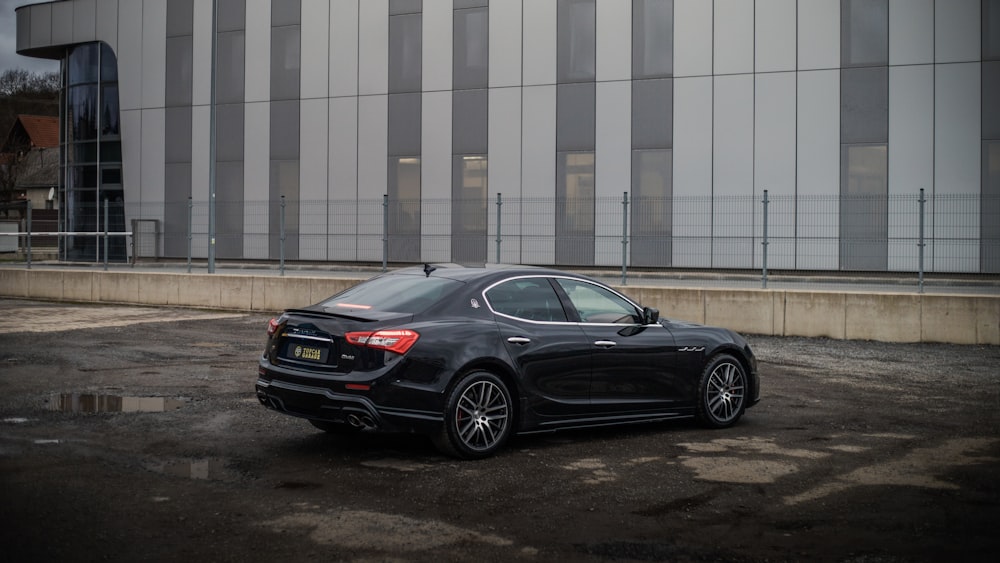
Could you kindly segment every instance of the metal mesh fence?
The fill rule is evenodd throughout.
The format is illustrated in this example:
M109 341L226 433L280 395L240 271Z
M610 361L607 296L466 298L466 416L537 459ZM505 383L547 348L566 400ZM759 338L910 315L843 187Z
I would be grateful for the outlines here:
M762 196L646 198L613 197L515 198L498 194L489 200L390 200L387 196L354 200L216 202L214 236L216 257L221 260L373 263L382 265L425 262L514 263L592 269L600 275L645 276L699 272L701 279L725 279L731 283L762 284L780 282L805 272L844 277L865 275L922 284L924 274L1000 274L1000 202L986 196L904 194L885 197ZM152 259L205 260L212 242L208 203L190 201L111 204L62 210L61 259L121 262Z

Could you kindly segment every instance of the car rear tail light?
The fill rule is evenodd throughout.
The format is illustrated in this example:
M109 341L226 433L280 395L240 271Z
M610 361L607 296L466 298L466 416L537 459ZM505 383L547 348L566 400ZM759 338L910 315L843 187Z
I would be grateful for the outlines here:
M277 331L280 324L277 318L271 318L268 324L267 333L269 337L274 335Z
M345 334L346 340L352 345L385 350L403 355L414 345L420 336L417 332L407 329L401 330L383 330L372 332L349 332Z

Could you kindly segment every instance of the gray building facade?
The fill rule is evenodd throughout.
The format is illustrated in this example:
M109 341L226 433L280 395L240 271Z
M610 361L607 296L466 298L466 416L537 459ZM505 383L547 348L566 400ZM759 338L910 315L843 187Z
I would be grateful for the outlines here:
M288 258L321 261L380 261L383 228L388 232L390 261L506 262L576 266L621 264L623 230L629 237L627 262L636 267L760 268L763 195L771 199L769 267L792 270L917 271L917 200L924 189L927 271L1000 273L1000 0L217 0L217 20L212 22L213 0L66 0L18 8L18 53L63 60L63 199L81 210L112 197L125 203L120 227L137 218L159 222L158 255L185 256L188 224L205 233L208 215L187 210L208 202L211 170L215 169L219 258L274 259L280 253L278 231L284 225ZM214 33L217 142L213 154L210 134ZM84 212L67 206L67 228L95 228ZM194 256L207 256L207 237L193 237ZM494 253L499 220L505 243Z

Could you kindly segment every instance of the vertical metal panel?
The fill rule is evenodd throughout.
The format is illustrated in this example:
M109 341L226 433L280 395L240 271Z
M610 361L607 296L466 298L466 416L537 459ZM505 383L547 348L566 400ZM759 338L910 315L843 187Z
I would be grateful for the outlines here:
M934 0L889 0L889 65L929 64L934 61Z
M982 63L982 139L1000 139L1000 61L987 61Z
M489 9L489 87L496 87L514 86L521 84L522 70L522 2L495 2ZM529 5L539 4L539 2L533 2Z
M32 48L52 46L52 4L45 3L30 6L31 15L29 19L30 31L30 45Z
M711 263L711 215L713 131L713 77L674 78L674 114L673 189L674 201L672 222L674 235L672 253L673 265L685 267L709 267Z
M419 92L422 86L422 14L393 15L389 19L388 87L390 93Z
M486 88L488 84L489 74L489 10L485 8L454 10L453 37L454 41L453 70L453 85L454 89Z
M329 91L330 47L330 14L331 4L326 0L302 0L301 37L301 98L306 99L327 97Z
M143 40L142 33L143 17L142 13L143 3L134 1L122 0L119 2L117 35L119 44L117 49L119 73L119 88L120 102L122 110L140 109L142 103L142 91L143 61L142 56Z
M596 77L598 81L625 80L631 78L632 54L632 0L605 0L597 3L596 32Z
M796 218L796 269L837 269L839 262L837 239L839 235L839 209L837 204L840 191L839 96L839 70L798 72L797 137L798 167L797 172L797 195L805 203L799 206Z
M420 93L411 93L407 94L391 94L388 98L388 154L395 156L419 156L421 151L421 132L422 102Z
M168 37L187 35L193 35L194 0L167 0L167 15L166 32Z
M842 147L842 156L840 214L840 268L844 270L883 271L887 268L888 250L887 150L884 144L846 145Z
M949 0L935 2L935 62L939 63L960 62L967 62L979 60L981 52L981 27L980 18L981 0Z
M165 134L165 163L191 162L192 156L192 106L172 107L166 109Z
M166 3L161 0L143 0L142 7L142 70L141 74L142 86L142 108L162 108L165 104L166 78L164 70L166 63Z
M301 104L300 126L299 183L299 198L298 209L294 211L299 216L299 258L307 260L328 260L327 252L328 210L327 203L329 199L328 188L328 103L326 99L302 99Z
M593 151L595 144L595 126L596 92L595 83L578 83L574 84L558 84L557 89L557 128L556 151L583 150Z
M596 84L595 192L599 213L604 219L598 220L595 229L594 263L598 265L621 265L622 214L609 212L612 206L616 207L624 192L630 191L631 177L631 118L632 112L630 82L610 82Z
M980 236L981 246L981 273L1000 273L1000 141L983 141L982 170L982 185L981 232Z
M596 6L594 0L557 0L557 81L561 83L593 81L596 76Z
M330 98L329 121L329 217L329 260L357 260L359 224L358 208L362 200L359 190L358 177L358 97Z
M242 63L245 80L244 98L248 102L266 101L271 99L271 76L272 70L270 62L272 54L271 11L269 5L269 0L247 0L246 22L245 37L245 59ZM220 61L224 60L221 50L223 46L220 41ZM223 70L223 73L232 72Z
M387 130L388 126L388 95L364 96L359 99L358 118L358 199L380 198L386 192L386 156L388 152Z
M358 95L358 64L359 12L358 0L335 0L330 3L329 38L329 59L330 63L329 76L330 85L329 90L330 96Z
M421 68L422 90L427 91L451 90L452 86L453 58L453 30L455 14L450 1L430 0L423 2L422 21L422 55Z
M842 0L841 21L841 62L843 66L867 66L888 64L888 0Z
M935 70L935 194L974 194L980 189L981 119L980 62L966 64L938 65Z
M142 121L142 112L138 110L123 110L121 112L121 133L123 138L140 140L137 142L122 143L122 168L125 199L130 202L141 202L142 168L142 147L141 142L143 130Z
M934 143L934 68L926 66L890 67L889 82L889 193L915 196L923 188L927 194L933 193Z
M388 0L364 0L359 3L359 28L365 32L359 35L359 82L358 87L359 93L363 95L376 94L384 94L388 92L388 51L389 41ZM383 159L381 169L385 168Z
M637 79L642 78L660 78L672 76L673 72L674 46L674 0L637 0L633 2L632 19L632 77Z
M244 104L219 104L216 110L217 135L216 158L218 162L227 161L236 161L244 159L244 135L245 127Z
M247 202L258 202L267 201L269 192L267 179L269 172L270 151L269 142L264 142L271 138L271 116L270 103L266 102L244 103L243 124L243 149L241 155L244 165L244 175L248 180L245 187L245 197Z
M270 78L270 100L295 100L300 98L301 74L301 29L299 25L293 26L271 27Z
M754 80L750 74L728 76L716 76L713 89L714 99L713 138L713 250L712 267L749 268L753 267L754 246L752 237L753 225L746 212L752 205L754 190L753 174L754 170Z
M555 0L527 2L523 2L522 35L523 55L521 61L521 75L524 85L543 85L556 83L557 25L557 5ZM493 38L499 37L500 33L490 33Z
M222 32L245 29L246 25L246 19L249 9L262 7L250 4L249 0L217 0L218 5L216 30L221 33ZM267 11L269 12L270 0L269 1Z
M510 117L521 115L521 90L517 88L498 88L489 90L489 150L488 187L490 205L489 220L489 232L493 235L491 241L495 241L496 225L496 200L498 192L509 198L519 198L522 192L521 185L521 120ZM500 262L515 263L521 261L518 245L510 244L502 245ZM520 233L519 221L504 221L500 232L517 237ZM489 253L495 258L496 253Z
M861 68L846 68L841 70L841 143L862 143L885 142L888 136L888 66Z
M755 68L757 72L795 71L796 61L797 0L755 0Z
M448 237L451 235L452 177L452 91L428 92L422 94L421 160L420 173L421 216L427 219L421 220L421 235L420 256L421 260L436 261L451 260L451 245ZM485 106L483 112L485 118Z
M270 0L271 18L272 26L280 26L299 25L301 21L302 11L302 0Z
M674 0L674 76L702 76L712 74L713 60L713 3L700 0Z
M488 93L486 89L455 91L452 100L452 114L448 118L451 125L451 153L456 154L486 154L488 150ZM441 140L428 139L425 134L424 146L435 143L440 143ZM424 116L424 123L428 123L429 117L425 107Z
M840 64L841 13L840 0L811 0L798 3L798 70L825 69L838 68Z
M755 194L767 189L772 197L779 196L791 196L795 194L796 116L796 74L788 72L768 74L759 74L755 76L754 165Z
M192 64L193 60L192 41L192 36L167 37L166 44L166 53L165 106L192 105Z
M141 112L142 128L141 141L141 154L140 195L139 199L134 201L142 202L146 201L153 202L163 201L165 176L164 165L165 143L164 133L165 127L165 109L161 108L145 109Z
M73 43L73 24L75 3L61 2L52 4L52 43L56 45Z
M754 71L754 3L743 0L716 0L714 11L714 74L750 73Z
M118 4L117 0L97 0L96 9L96 38L109 44L116 53L119 53L119 42L118 38L119 30L119 17Z
M522 197L524 202L521 216L523 249L521 260L527 263L554 264L555 254L554 238L555 230L553 220L555 209L542 204L543 199L550 202L555 198L556 94L556 86L523 87L522 107L521 136L521 176Z
M636 80L632 82L631 95L631 145L633 149L660 148L671 148L673 140L673 79L652 79L650 80Z
M32 8L29 5L16 10L16 25L17 29L16 42L16 49L19 51L30 47L31 27L31 12Z
M270 105L270 148L269 155L271 160L298 160L300 153L300 100L288 100L286 101L272 101Z
M233 103L241 103L245 101L245 84L244 79L247 59L245 49L246 42L244 31L231 31L218 34L216 74L216 102L220 104ZM258 60L258 64L254 66L254 71L259 66L269 66L261 65Z
M97 5L95 0L77 0L73 5L72 23L73 31L73 42L78 43L93 41L98 40L96 27L97 17Z
M211 104L211 80L212 72L211 45L213 32L211 22L212 0L194 0L193 13L193 26L192 49L193 54L192 67L192 104L196 106ZM197 167L195 167L194 178L198 177ZM197 179L193 185L199 186Z

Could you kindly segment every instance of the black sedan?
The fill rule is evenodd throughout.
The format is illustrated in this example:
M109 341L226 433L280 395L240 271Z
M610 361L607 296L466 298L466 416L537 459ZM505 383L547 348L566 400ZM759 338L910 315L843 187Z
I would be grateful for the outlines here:
M721 428L734 424L760 397L755 357L745 339L730 330L661 319L656 309L639 306L620 293L590 278L550 269L502 266L479 268L450 265L425 265L382 274L310 307L289 310L269 323L267 344L259 363L256 393L263 406L306 419L322 430L338 433L370 431L409 432L429 435L441 451L463 458L483 458L496 452L512 434L694 417L708 427Z

